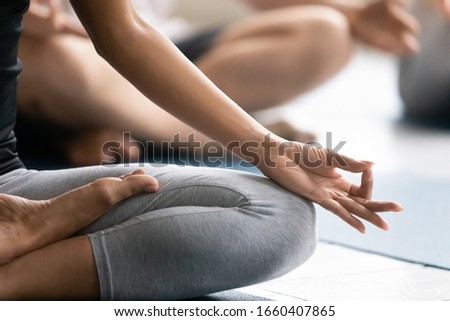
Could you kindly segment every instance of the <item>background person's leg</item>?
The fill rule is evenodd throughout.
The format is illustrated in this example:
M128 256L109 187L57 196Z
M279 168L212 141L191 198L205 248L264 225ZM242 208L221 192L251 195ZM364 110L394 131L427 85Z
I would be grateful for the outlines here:
M323 83L344 67L352 53L353 41L346 18L336 10L318 6L296 6L255 14L244 20L231 25L217 40L214 47L196 62L199 68L228 95L249 112L279 105Z
M146 167L146 171L157 178L161 187L158 193L138 196L121 203L80 234L91 233L91 239L103 299L172 299L187 298L264 281L284 274L307 260L315 248L316 236L314 210L309 202L284 190L266 178L232 171L197 168ZM95 291L80 287L80 276L74 277L72 273L86 273L87 285L94 286L96 278L92 269L92 254L83 237L63 241L29 254L0 268L0 281L14 271L16 275L8 279L8 285L17 298L23 294L28 298L95 298ZM130 172L131 168L120 167L116 168L90 168L50 172L31 172L13 173L4 179L9 181L1 185L0 192L7 192L30 198L48 198L100 177L115 176ZM64 293L54 282L59 282L72 289ZM24 279L34 284L32 292ZM37 278L35 273L41 272L48 271ZM40 265L43 269L32 269L36 265ZM72 262L77 262L78 267L72 267Z
M405 115L413 120L428 124L439 126L443 125L449 127L450 115L450 20L428 1L420 0L413 2L412 13L417 16L422 26L422 31L420 36L421 50L417 55L404 58L401 63L400 78L400 92L405 105Z
M343 67L351 54L351 35L345 18L331 9L306 6L258 14L229 28L208 53L197 61L198 66L214 81L245 109L251 111L267 108L286 101L322 83ZM70 36L59 36L44 41L27 38L22 39L20 54L26 65L19 88L19 104L21 112L34 119L43 118L71 128L100 135L106 131L131 132L136 138L158 142L173 140L174 133L180 133L180 139L185 140L194 130L161 109L146 98L97 55L88 39ZM102 160L101 145L84 147L86 141L99 141L88 137L67 145L68 157L75 165L98 164ZM315 138L309 134L302 132L286 123L278 123L268 129L290 140L309 141ZM209 139L196 131L197 140L204 143ZM22 133L21 141L27 140L27 133ZM80 153L89 155L79 158ZM93 148L98 153L92 154Z

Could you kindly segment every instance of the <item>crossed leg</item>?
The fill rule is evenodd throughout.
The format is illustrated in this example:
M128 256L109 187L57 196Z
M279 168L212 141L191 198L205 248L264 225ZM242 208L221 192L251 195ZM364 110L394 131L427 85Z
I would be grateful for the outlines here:
M0 299L102 299L111 300L174 299L188 298L256 283L280 276L305 262L314 250L316 242L315 215L311 203L281 188L266 178L234 171L202 168L157 167L147 166L145 170L159 181L160 187L159 192L136 195L121 202L93 223L70 238L59 241L22 256L0 267ZM1 191L32 199L44 199L86 183L96 178L121 175L130 171L127 167L94 167L69 170L26 173L3 185ZM75 210L67 209L63 215L81 215Z

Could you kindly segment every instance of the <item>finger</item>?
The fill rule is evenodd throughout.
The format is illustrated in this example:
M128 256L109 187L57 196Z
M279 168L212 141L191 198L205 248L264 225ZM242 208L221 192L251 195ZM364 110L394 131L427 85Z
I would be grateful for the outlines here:
M398 202L382 201L374 201L368 200L358 197L352 196L348 196L356 202L362 205L372 211L381 213L382 212L400 212L404 210L400 203L396 203Z
M363 223L359 220L353 216L340 204L336 201L332 199L328 199L324 201L319 204L326 209L339 217L344 221L354 228L360 232L364 234L365 232L365 227Z
M391 8L391 13L393 17L395 17L398 29L402 29L415 35L417 35L420 31L420 24L417 19L407 12L404 8L398 6L394 6L392 7Z
M373 184L373 173L372 169L368 169L368 170L364 172L361 178L361 185L359 186L356 184L352 184L351 188L350 189L350 195L360 197L360 198L365 200L369 200L372 198Z
M356 195L367 200L369 200L372 198L373 186L373 173L372 169L368 169L368 170L364 172L361 178L361 185L357 194ZM356 194L353 194L351 195L355 195Z
M420 44L417 38L409 33L404 33L401 37L402 40L401 40L404 46L406 54L407 53L415 53L420 51Z
M372 44L380 49L381 49L389 53L396 55L404 55L406 51L405 47L401 41L392 33L382 33L380 32L373 36Z
M327 155L327 165L333 167L341 169L347 171L355 173L360 173L365 171L372 167L375 163L368 161L360 161L350 157L336 153L330 150Z
M341 205L349 212L367 221L383 230L387 231L390 228L387 222L377 214L360 204L349 198L342 197L335 200Z

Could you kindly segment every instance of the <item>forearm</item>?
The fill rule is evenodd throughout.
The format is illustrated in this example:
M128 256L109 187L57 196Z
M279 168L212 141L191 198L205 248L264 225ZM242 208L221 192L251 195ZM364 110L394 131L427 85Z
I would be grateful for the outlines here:
M150 99L164 109L179 119L227 147L232 142L262 142L268 131L251 117L224 94L205 76L179 52L171 42L153 28L145 24L136 14L132 8L125 5L119 10L133 10L126 15L126 19L120 22L118 16L114 24L102 23L96 24L96 20L88 15L80 15L92 37L99 53L125 77ZM243 156L239 149L233 149L236 154Z

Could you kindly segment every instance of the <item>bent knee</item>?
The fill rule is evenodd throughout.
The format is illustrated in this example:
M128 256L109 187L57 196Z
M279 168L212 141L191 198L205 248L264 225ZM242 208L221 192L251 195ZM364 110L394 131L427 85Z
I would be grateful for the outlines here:
M294 20L296 33L305 41L307 42L312 54L318 57L332 58L341 64L347 62L353 53L353 39L350 26L347 18L337 10L323 6L299 6L296 8L299 19Z
M289 272L305 263L313 254L316 248L318 239L316 221L316 215L314 207L310 202L299 197L293 197L290 201L273 209L273 216L268 229L263 236L265 239L265 255L264 269L261 269L261 277L266 280L279 277Z

